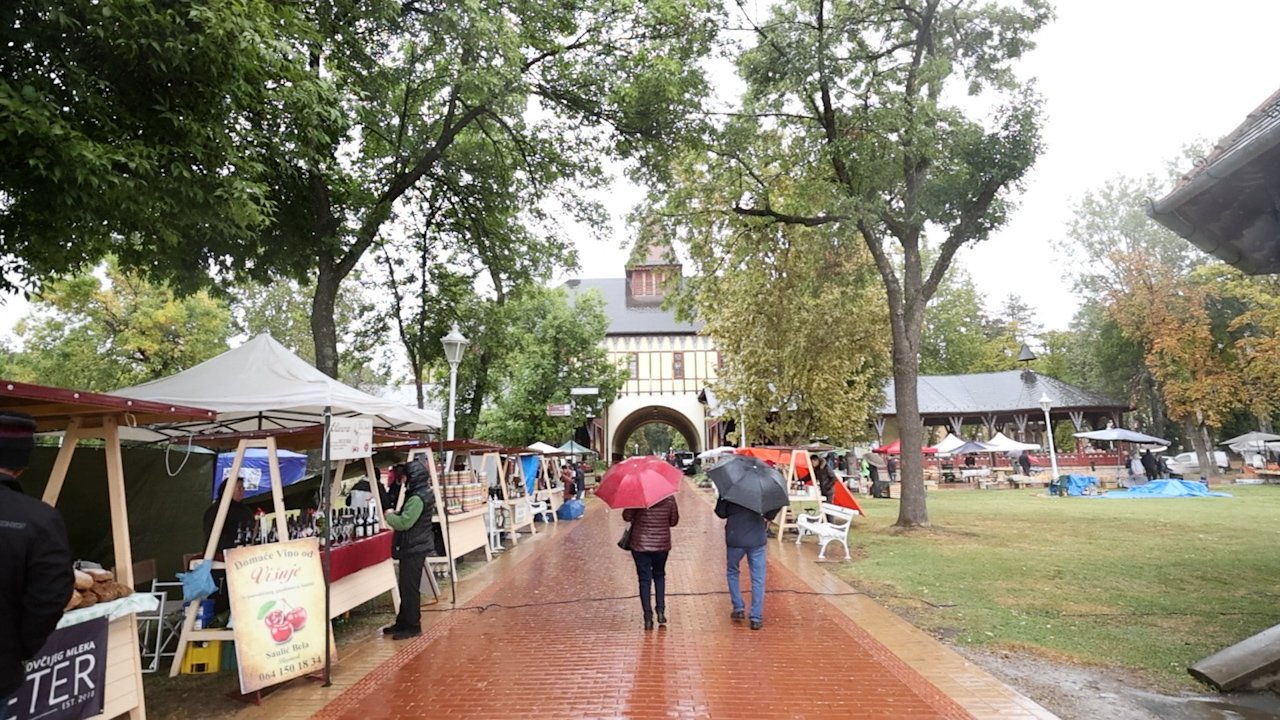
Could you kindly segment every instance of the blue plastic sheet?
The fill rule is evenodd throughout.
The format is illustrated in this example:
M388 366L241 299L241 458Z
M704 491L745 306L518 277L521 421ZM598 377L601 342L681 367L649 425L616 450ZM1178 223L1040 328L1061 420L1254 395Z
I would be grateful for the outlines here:
M579 519L584 515L585 507L582 501L575 498L564 503L557 511L557 515L560 520L574 520Z
M1067 496L1081 496L1085 495L1085 491L1089 486L1098 484L1097 478L1093 476L1074 474L1067 475Z
M247 448L242 465L242 472L245 476L245 497L252 497L270 491L269 461L266 448ZM306 455L285 450L278 450L278 457L282 486L288 486L302 479L306 473ZM235 453L218 453L215 464L214 475L210 496L216 499L223 480L229 474Z
M526 488L526 492L531 495L533 494L540 466L540 457L536 455L522 455L520 458L521 467L525 482Z
M1138 498L1210 497L1233 497L1227 493L1210 491L1204 482L1175 479L1161 479L1151 481L1144 485L1126 490L1111 491L1097 497L1113 499Z

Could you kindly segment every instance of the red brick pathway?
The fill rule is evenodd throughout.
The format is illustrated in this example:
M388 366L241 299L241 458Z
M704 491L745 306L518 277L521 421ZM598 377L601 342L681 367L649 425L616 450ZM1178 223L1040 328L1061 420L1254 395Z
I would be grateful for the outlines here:
M710 505L687 486L678 497L682 514L668 566L668 628L644 632L631 556L613 545L623 525L619 514L592 500L586 517L539 543L537 552L509 568L503 579L425 633L318 713L315 718L481 718L488 720L527 718L879 718L899 720L972 717L779 563L769 562L764 629L756 632L729 619L730 606L723 579L723 530ZM747 598L749 583L744 560L742 579Z

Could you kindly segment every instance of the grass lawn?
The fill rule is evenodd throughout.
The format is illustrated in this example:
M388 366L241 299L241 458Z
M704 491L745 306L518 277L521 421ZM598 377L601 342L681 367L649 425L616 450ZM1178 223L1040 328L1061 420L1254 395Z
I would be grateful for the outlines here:
M1232 498L1119 500L1046 497L1043 490L938 491L928 493L931 530L907 532L896 531L897 500L860 499L869 517L856 521L850 543L857 559L836 571L849 582L875 596L918 625L963 645L1024 649L1079 664L1126 665L1168 689L1196 687L1184 667L1280 621L1280 486L1230 486L1215 488L1234 494Z

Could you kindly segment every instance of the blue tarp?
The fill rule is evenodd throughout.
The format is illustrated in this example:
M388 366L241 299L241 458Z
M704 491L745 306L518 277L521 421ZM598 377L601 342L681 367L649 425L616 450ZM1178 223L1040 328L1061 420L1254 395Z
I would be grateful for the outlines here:
M245 476L245 498L270 492L269 471L269 464L266 448L247 448L242 466L242 472ZM282 486L288 486L303 478L306 473L306 455L284 450L278 450L278 459L281 475ZM215 500L224 477L229 473L236 453L219 453L216 459L211 494Z
M581 518L586 510L583 502L575 498L565 502L557 511L557 517L561 520L575 520Z
M1162 479L1151 481L1142 486L1125 490L1111 491L1098 496L1104 498L1160 498L1183 497L1232 497L1227 493L1209 491L1207 485L1203 482L1174 479Z
M1096 477L1092 476L1073 474L1067 475L1067 496L1084 496L1086 488L1092 485L1097 485L1098 482Z
M537 455L521 455L520 461L526 487L526 491L529 495L533 494L540 466L540 457Z

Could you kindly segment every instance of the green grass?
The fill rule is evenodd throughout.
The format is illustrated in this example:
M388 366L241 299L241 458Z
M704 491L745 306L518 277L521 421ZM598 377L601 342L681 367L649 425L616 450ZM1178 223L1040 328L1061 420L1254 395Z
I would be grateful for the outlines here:
M1280 486L1225 486L1234 498L1120 500L1045 497L1042 490L939 491L928 494L931 530L905 532L895 529L898 501L864 500L868 517L856 523L850 541L858 560L837 571L849 582L879 598L918 625L963 645L1023 649L1076 663L1127 666L1165 687L1194 687L1184 667L1280 621Z

